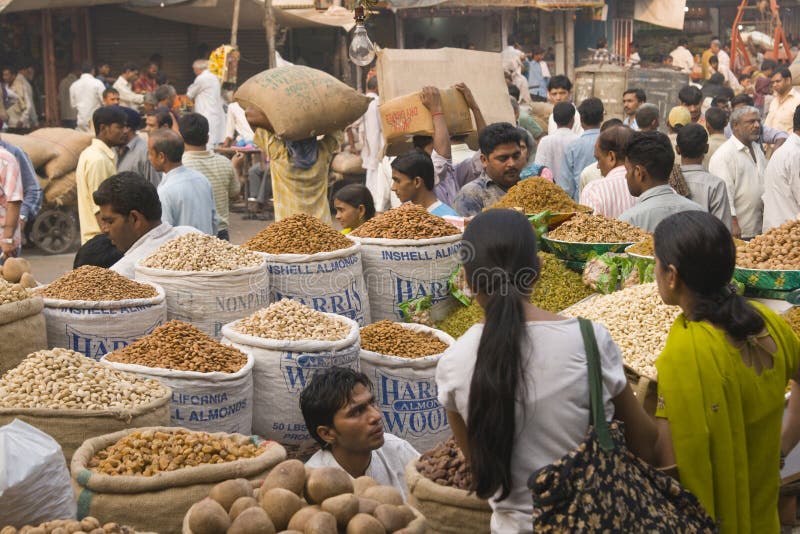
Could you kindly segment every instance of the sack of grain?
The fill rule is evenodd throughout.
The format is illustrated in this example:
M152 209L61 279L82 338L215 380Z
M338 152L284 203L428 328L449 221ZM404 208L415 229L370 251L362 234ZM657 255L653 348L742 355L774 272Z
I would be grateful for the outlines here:
M416 92L386 101L379 106L381 121L382 132L387 143L412 135L433 135L433 118L429 110L424 105L421 98L421 92ZM476 129L473 125L471 113L463 94L454 87L440 90L443 111L450 135L457 135L468 134Z
M96 471L90 466L96 454L132 434L137 436L172 435L183 431L172 427L149 427L129 430L108 434L88 440L76 451L71 463L72 480L78 504L78 519L90 516L98 518L102 524L111 521L130 526L141 532L157 532L161 534L180 534L184 516L194 503L208 496L211 489L218 483L229 479L244 478L251 480L263 479L273 467L286 458L286 452L279 444L272 442L262 442L258 438L235 434L216 433L207 437L213 440L232 440L243 446L255 445L259 449L257 455L218 464L207 464L182 468L167 472L160 472L153 476L137 475L111 475Z
M331 171L342 174L353 174L360 175L365 173L363 166L363 162L360 156L347 152L339 152L334 157L331 164Z
M372 321L404 319L399 304L421 297L432 296L432 304L444 301L450 295L449 286L449 279L459 262L458 255L461 245L461 233L452 236L428 239L386 239L351 237L362 245L361 254L364 265L363 270L367 286Z
M48 178L53 179L63 176L76 169L81 152L91 144L93 138L90 134L66 128L41 128L30 133L29 137L41 141L47 142L54 146L57 153L56 157L48 161L44 166L44 173Z
M46 163L50 161L58 155L57 147L46 141L29 136L3 133L2 140L15 146L23 150L29 157L35 169L40 169L44 167Z
M350 318L362 326L370 323L370 313L368 297L362 270L361 247L356 244L350 248L332 252L323 252L309 255L291 254L265 254L267 261L270 278L270 301L274 302L286 298L298 301L321 312L338 314Z
M422 207L411 203L407 203L370 219L347 236L362 245L361 253L364 264L363 270L368 292L372 321L404 319L399 305L410 300L430 296L433 304L443 301L450 295L449 279L459 263L459 253L461 246L461 233L457 228L440 217L430 214Z
M47 335L43 313L44 303L40 297L34 297L23 300L0 305L0 339L2 339L2 350L0 350L0 376L10 369L14 367L30 353L47 348Z
M253 371L254 359L249 355L244 355L244 364L234 372L213 371L207 372L191 371L162 367L156 367L131 363L121 363L115 359L128 360L123 355L126 351L122 350L105 355L101 362L117 370L131 373L144 378L152 378L169 387L172 391L170 403L170 425L177 426L199 431L219 431L249 435L252 430ZM168 327L176 324L171 322L140 341L148 342ZM206 347L202 351L207 361L211 359ZM191 354L190 350L183 350L183 354ZM187 345L195 341L189 337ZM160 341L156 346L160 348L164 346ZM178 339L173 341L179 343L183 340ZM134 348L138 344L134 343L130 348ZM181 332L175 328L174 333ZM223 347L229 351L231 347Z
M20 528L26 525L36 524L56 518L75 518L76 508L71 487L68 467L65 463L60 446L52 437L20 420L16 420L0 428L0 464L3 468L3 475L0 479L0 524Z
M46 204L58 206L72 206L77 204L77 194L76 173L72 171L60 177L50 180L45 184L44 191L44 199Z
M362 326L370 322L369 307L363 273L360 245L356 244L317 218L303 214L296 214L266 227L241 246L247 249L260 252L266 258L270 282L270 302L276 302L284 298L295 300L320 312L342 315L355 321Z
M468 533L481 534L489 534L492 511L487 500L481 499L474 494L462 489L439 485L423 476L417 469L417 461L412 461L406 468L405 475L408 492L408 504L418 510L425 516L429 531L444 534L461 534Z
M152 255L136 265L136 280L151 282L162 286L166 294L167 316L169 320L175 319L190 323L216 339L220 338L223 325L246 316L269 303L269 279L264 258L211 236L197 233L181 236L163 245ZM177 270L179 266L166 262L163 256L168 255L170 260L183 261L191 254L197 255L183 270ZM216 262L225 260L225 264L214 263L207 271L198 269L195 261ZM223 256L230 253L234 256Z
M438 402L435 376L437 364L445 349L454 343L454 339L444 332L418 324L382 322L362 328L362 344L359 358L361 370L373 381L377 409L381 410L386 431L407 440L418 450L423 451L431 448L451 433L445 410ZM384 325L379 337L392 336L391 332L399 328L415 333L431 336L440 341L441 352L424 356L410 353L412 345L420 342L416 339L399 337L392 342L404 352L404 356L385 354L365 349L371 348L369 330ZM410 350L407 357L404 351ZM431 352L432 349L419 353Z
M264 113L271 126L270 130L285 140L300 140L337 131L342 130L364 114L371 100L325 72L304 66L289 66L266 70L250 78L236 91L234 98L244 106L253 105Z
M167 309L164 289L152 283L147 283L156 290L156 296L147 298L101 301L44 298L44 315L46 322L48 348L60 347L74 350L98 361L104 354L125 346L138 339L145 336L167 320ZM41 289L46 290L48 285Z
M285 336L265 330L258 336L241 331L255 332L244 328L250 318L225 325L222 330L223 336L222 343L232 346L254 357L253 380L254 394L253 405L253 433L274 440L284 446L292 457L301 457L314 450L316 443L307 430L299 405L299 395L316 372L336 366L358 369L359 339L359 328L356 322L338 315L317 312L290 300L286 299L254 314L255 318L297 316L301 313L308 318L308 323L329 321L336 325L336 331L332 328L326 329L333 340L303 339L307 330L296 330L298 340L287 340ZM267 319L256 319L253 324L265 324ZM282 336L284 340L264 336Z
M85 440L108 432L141 426L165 425L169 423L170 389L154 381L146 381L132 375L115 371L76 352L62 349L34 352L0 378L0 425L8 424L15 419L20 419L50 435L61 445L64 456L69 461L73 453Z

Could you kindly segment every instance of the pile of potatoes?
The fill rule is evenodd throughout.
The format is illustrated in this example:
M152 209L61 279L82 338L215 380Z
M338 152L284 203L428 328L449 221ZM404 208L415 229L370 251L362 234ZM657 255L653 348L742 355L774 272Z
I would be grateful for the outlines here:
M37 283L31 272L31 266L27 259L23 258L7 258L0 269L3 279L13 284L19 283L22 287L29 289L36 287Z
M307 468L299 460L287 460L276 466L268 475L258 489L254 490L251 482L244 479L229 480L216 485L208 497L190 507L184 522L184 534L187 530L194 534L337 534L386 534L398 532L413 534L425 532L425 523L422 517L418 518L410 507L403 504L403 496L392 486L380 486L371 477L361 477L354 480L344 471L338 468Z

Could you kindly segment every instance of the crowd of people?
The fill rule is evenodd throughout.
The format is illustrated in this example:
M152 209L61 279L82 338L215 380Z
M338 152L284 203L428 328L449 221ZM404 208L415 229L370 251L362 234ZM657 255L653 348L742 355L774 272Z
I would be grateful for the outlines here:
M747 240L800 215L800 101L788 69L766 59L748 76L733 77L718 40L711 41L706 82L684 86L667 112L649 102L645 90L633 86L622 93L624 118L609 118L600 98L573 102L573 82L564 75L551 76L539 48L526 55L512 37L502 55L509 91L496 95L514 109L514 121L487 124L470 87L457 85L474 118L479 150L470 150L466 135L450 136L439 89L424 86L420 99L433 118L433 135L413 137L413 149L393 158L385 157L375 76L365 83L372 102L350 138L353 151L360 144L366 183L339 188L333 199L336 219L346 234L391 206L410 202L446 219L471 218L463 236L473 252L464 262L466 281L485 313L485 321L471 328L443 357L437 369L438 401L446 408L454 436L470 462L476 494L491 500L493 532L532 532L532 504L527 484L530 474L564 456L585 438L589 417L586 341L578 322L537 308L528 301L541 269L535 233L526 217L512 210L487 210L522 180L535 175L549 180L598 214L628 222L654 234L657 286L663 301L682 310L657 361L659 405L655 420L646 414L627 384L620 351L603 325L594 324L591 336L601 356L604 414L626 422L627 448L647 462L670 471L695 495L723 532L776 532L779 462L800 440L800 385L794 381L786 420L782 423L785 389L789 379L800 379L800 341L784 322L766 307L746 301L729 286L735 263L734 237ZM129 64L115 80L103 66L82 65L63 86L76 115L63 118L94 137L80 156L76 176L82 246L74 263L106 266L132 278L135 263L176 235L194 231L229 239L229 202L240 194L241 155L230 160L211 149L243 138L260 146L268 161L276 221L300 212L331 222L328 181L331 160L342 147L343 131L299 141L284 141L269 131L269 119L256 106L230 104L226 123L218 78L199 60L188 93L195 111L183 114L175 106L175 90L162 82L156 61L142 71ZM408 443L384 433L367 376L349 370L335 369L315 376L299 400L307 426L322 448L308 465L339 465L354 477L366 474L404 491L402 469L417 453ZM24 153L0 147L2 251L5 256L18 254L20 222L29 213L25 175L33 173ZM6 109L9 131L23 132L37 125L26 101L25 68L3 88L17 100ZM673 66L691 69L690 59L679 46L672 54ZM548 99L551 112L538 116L533 104ZM559 365L545 365L557 353Z

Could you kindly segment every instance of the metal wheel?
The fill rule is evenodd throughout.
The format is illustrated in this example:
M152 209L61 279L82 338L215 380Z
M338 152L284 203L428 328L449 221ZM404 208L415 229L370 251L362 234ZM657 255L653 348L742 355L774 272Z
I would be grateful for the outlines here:
M80 234L78 221L75 213L64 209L47 209L39 213L34 222L30 234L31 241L39 248L48 254L61 254L67 252L79 243Z

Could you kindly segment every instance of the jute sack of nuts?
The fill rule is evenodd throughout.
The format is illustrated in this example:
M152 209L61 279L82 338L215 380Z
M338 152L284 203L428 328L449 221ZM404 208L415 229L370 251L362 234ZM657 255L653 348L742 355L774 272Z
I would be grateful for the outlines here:
M359 370L358 356L360 348L358 323L345 317L335 316L350 325L350 330L346 338L336 341L309 340L305 341L290 341L258 337L241 333L235 329L236 322L224 326L222 343L232 346L254 357L253 380L254 393L253 404L253 433L278 442L285 447L291 457L302 457L315 449L316 443L307 430L299 405L299 396L316 372L333 367L347 367Z
M270 301L275 302L287 297L298 301L318 311L345 316L363 326L371 322L368 295L363 273L363 264L360 245L355 244L350 248L307 255L299 254L273 254L263 253L267 260L270 279Z
M246 316L269 303L269 279L265 261L263 265L255 267L243 267L235 270L211 272L205 271L177 271L145 267L141 263L136 266L136 280L156 283L165 289L166 296L167 316L169 320L175 319L191 323L215 339L220 339L223 325Z
M58 178L76 169L81 152L91 144L93 138L90 134L66 128L42 128L32 132L27 136L33 139L46 142L54 146L57 155L46 163L43 169L46 176L51 179Z
M421 297L432 296L432 305L444 300L450 295L449 279L459 262L458 255L461 245L461 233L450 236L426 239L393 239L350 237L362 245L361 254L364 264L363 271L367 286L372 321L389 320L395 321L404 319L399 307L401 303Z
M435 378L436 368L442 353L418 358L410 358L376 353L366 350L362 346L359 359L361 369L373 382L377 408L382 412L386 431L404 439L420 451L431 449L451 433L445 410L437 400L437 387ZM404 328L414 332L430 334L449 346L456 341L444 332L423 325L411 323L398 323Z
M101 362L118 370L132 373L142 377L155 379L172 390L170 405L170 425L206 432L218 431L250 435L252 431L253 401L253 373L254 358L248 354L246 364L236 373L184 371L108 361L104 355Z
M30 159L35 169L39 169L45 166L45 164L54 158L58 155L57 147L48 142L26 135L20 135L4 133L2 135L3 141L7 142L23 150Z
M461 489L439 485L423 476L417 469L416 461L412 461L406 467L405 474L408 504L418 510L425 516L429 533L438 534L489 534L492 510L487 500L481 499L475 495Z
M21 301L0 305L0 336L2 347L0 351L0 375L14 367L30 353L47 348L47 336L43 312L44 304L41 297L33 297Z
M244 106L252 104L263 112L272 127L268 129L285 140L295 141L342 130L365 113L371 100L325 72L304 66L289 66L266 70L250 78L236 91L234 98Z
M157 285L150 283L157 291L157 295L151 298L131 299L111 301L85 301L44 298L44 314L47 326L47 338L48 348L60 347L73 350L98 361L105 354L130 343L148 334L167 320L167 308L164 289Z
M65 457L68 463L77 449L88 439L114 431L145 426L168 425L170 420L169 404L171 393L167 388L164 396L146 404L125 409L92 410L31 408L0 408L0 425L5 425L17 418L41 430L51 436L61 445Z
M255 457L236 460L219 464L209 464L162 472L149 476L108 475L92 471L88 465L96 453L112 445L132 432L154 431L173 432L175 427L151 427L133 429L104 435L88 440L75 452L70 465L73 486L78 504L78 520L91 515L103 523L112 521L130 526L141 532L156 532L160 534L179 534L182 530L182 521L188 510L194 503L208 496L211 489L218 483L229 479L244 478L251 480L263 479L275 465L286 459L286 450L277 443L267 443L262 453ZM218 433L212 435L220 438L229 437L246 438L235 434ZM250 441L256 444L262 443L253 436Z

